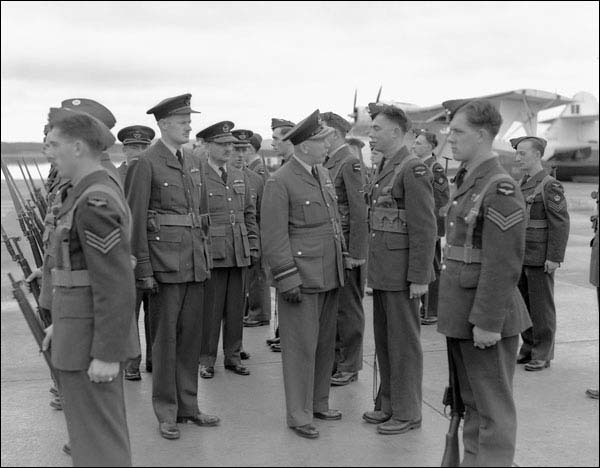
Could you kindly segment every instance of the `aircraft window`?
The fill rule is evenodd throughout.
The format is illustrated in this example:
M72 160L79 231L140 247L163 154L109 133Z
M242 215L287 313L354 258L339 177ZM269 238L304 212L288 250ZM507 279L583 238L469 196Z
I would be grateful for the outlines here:
M574 114L579 114L580 112L580 105L578 104L575 104L571 105L571 113Z

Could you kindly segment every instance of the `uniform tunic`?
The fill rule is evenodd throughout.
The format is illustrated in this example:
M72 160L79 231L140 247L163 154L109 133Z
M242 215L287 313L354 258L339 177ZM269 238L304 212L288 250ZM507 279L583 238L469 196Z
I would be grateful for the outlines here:
M53 294L52 311L53 321L52 362L58 373L74 466L131 466L131 455L125 410L122 374L109 383L92 383L86 373L93 358L106 362L123 362L140 352L135 339L134 304L134 275L130 259L129 220L127 206L118 183L103 170L98 170L86 176L70 190L56 214L56 230L52 233L55 265L52 270Z
M564 259L569 233L569 215L562 185L543 170L522 183L521 188L529 216L526 234L526 247L519 288L527 306L533 326L522 334L523 342L520 353L534 360L551 361L554 356L554 343L556 328L556 312L554 300L554 272L549 274L544 271L545 260L561 263Z
M261 234L264 256L271 270L278 293L283 370L288 426L294 427L312 423L314 412L327 411L331 373L334 356L338 288L344 284L344 271L342 257L342 237L335 197L335 189L327 171L317 165L318 181L296 157L292 156L290 160L271 176L265 187L261 213ZM290 290L295 287L300 287L302 294L302 302L293 304L283 300L281 293Z
M409 283L428 284L433 278L432 266L436 232L431 176L429 169L417 158L411 158L406 147L402 147L396 154L386 159L383 168L374 175L369 195L371 236L369 246L368 283L373 289L375 343L381 378L381 382L376 407L398 420L412 421L421 420L423 359L420 341L419 301L409 298Z
M463 438L465 449L463 466L510 466L513 460L516 436L516 412L512 392L512 380L515 368L518 334L530 326L530 321L517 286L525 248L525 208L522 196L512 179L501 166L497 158L491 157L470 169L464 181L451 198L446 220L447 243L444 253L444 263L440 280L440 286L438 331L448 337L450 350L456 363L461 395L466 408ZM475 325L487 331L500 333L502 338L496 345L482 350L473 346L472 330ZM469 225L473 225L472 240L468 241ZM463 249L471 243L472 249Z
M436 157L432 156L424 161L425 165L429 168L433 176L433 190L435 206L435 213L437 225L437 237L435 247L433 265L436 280L430 283L428 293L422 298L424 311L424 317L437 317L439 285L439 279L441 268L441 239L445 234L445 216L443 213L449 199L450 193L448 180L441 164L437 162Z
M137 259L136 280L153 276L158 283L158 293L150 296L150 315L153 338L152 354L153 364L153 406L159 422L175 423L177 417L194 416L199 412L197 398L198 364L204 300L204 283L210 275L211 260L208 242L207 217L207 199L202 168L195 157L184 153L181 164L172 150L159 140L144 152L128 172L126 180L128 201L131 208L133 221L132 252Z
M200 364L209 367L214 366L217 354L220 330L223 322L223 347L226 365L239 365L243 331L243 318L247 269L251 261L250 254L253 249L257 254L259 250L258 231L255 214L256 207L249 181L243 172L231 166L227 166L227 183L207 162L204 166L206 177L210 209L213 270L211 279L207 283L204 320L200 360Z
M360 160L355 155L346 143L335 150L324 163L324 167L329 170L335 188L342 229L349 257L367 260L368 235L367 208L364 196L364 184ZM365 319L362 303L364 285L361 274L362 266L346 270L345 283L340 292L337 322L336 349L336 370L343 372L357 372L362 369L362 349Z

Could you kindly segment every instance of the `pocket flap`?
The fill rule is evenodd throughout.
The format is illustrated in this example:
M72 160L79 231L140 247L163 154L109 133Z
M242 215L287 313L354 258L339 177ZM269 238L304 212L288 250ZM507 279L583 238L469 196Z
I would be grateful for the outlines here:
M321 242L310 245L311 244L300 243L294 247L292 253L294 257L323 257L323 246Z
M397 233L384 232L385 240L387 248L390 250L409 249L409 242L408 235Z
M180 243L182 239L182 233L178 228L173 229L169 229L163 226L158 233L152 233L147 240L151 241L166 242Z
M477 287L479 280L481 268L481 264L464 264L461 268L459 275L459 283L460 287L469 289Z
M228 226L212 226L211 224L210 229L210 235L214 237L222 237L226 236L226 230Z

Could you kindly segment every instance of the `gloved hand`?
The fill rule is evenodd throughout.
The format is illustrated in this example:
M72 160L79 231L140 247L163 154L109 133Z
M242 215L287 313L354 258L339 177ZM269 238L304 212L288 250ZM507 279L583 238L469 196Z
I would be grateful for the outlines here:
M299 287L295 287L287 291L281 293L284 300L290 303L300 303L302 300L301 291Z
M136 280L136 288L142 291L147 292L151 294L156 294L158 291L158 284L153 276L149 276L151 277L146 277Z

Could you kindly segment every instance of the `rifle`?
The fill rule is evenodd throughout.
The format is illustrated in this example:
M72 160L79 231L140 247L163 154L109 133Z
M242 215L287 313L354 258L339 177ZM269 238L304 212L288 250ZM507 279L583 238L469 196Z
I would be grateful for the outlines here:
M43 186L46 187L46 181L42 175L42 174L36 160L34 160L34 163L38 172L41 181Z
M21 288L22 281L15 281L11 273L7 273L13 288L13 295L16 300L23 315L43 356L50 370L53 379L56 383L56 372L52 365L50 351L48 350L42 352L42 342L46 335L41 323L33 310L22 289Z
M1 169L4 174L11 198L17 214L17 217L21 230L29 242L36 266L37 267L41 267L43 263L43 260L41 252L43 251L42 234L38 232L36 227L25 211L23 204L21 201L22 197L19 192L13 179L8 169L4 160L0 160Z
M25 278L29 277L32 273L30 266L21 249L18 243L20 239L19 237L9 237L6 232L3 226L1 226L1 232L2 240L5 244L8 252L13 261L17 263L20 266ZM38 279L36 278L29 283L37 304L40 294L40 285Z
M449 386L445 389L443 401L444 406L451 406L451 418L448 432L446 435L444 452L441 464L441 467L456 467L460 466L460 454L458 434L461 418L464 417L465 408L461 397L456 365L453 358L450 345L451 338L447 338L448 365L449 367Z
M23 205L24 205L32 222L37 228L37 230L41 233L44 229L42 220L35 210L37 209L44 219L45 215L44 211L39 204L35 192L35 187L32 179L28 180L28 178L25 174L23 167L19 161L17 161L20 170L26 187L29 193L30 197L27 201L21 196ZM13 184L16 188L16 185L13 178ZM26 167L24 160L23 163ZM40 240L41 242L41 235Z
M34 201L36 206L37 207L42 219L44 219L46 215L47 211L47 204L45 199L41 192L41 189L36 186L34 180L24 159L23 158L23 163L32 187L34 192L35 197Z

